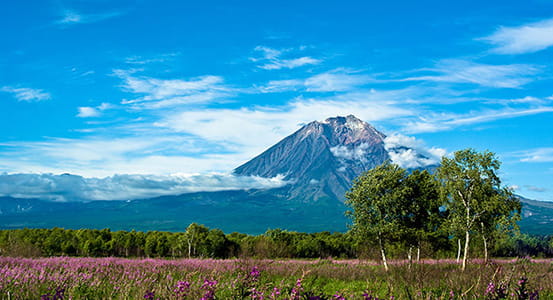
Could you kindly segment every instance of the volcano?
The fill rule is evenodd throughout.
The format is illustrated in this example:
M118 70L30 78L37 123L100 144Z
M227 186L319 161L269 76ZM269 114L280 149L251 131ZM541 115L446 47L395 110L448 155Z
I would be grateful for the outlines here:
M390 159L384 143L386 136L367 123L350 114L349 116L329 118L321 122L315 121L306 125L291 135L285 138L258 156L234 170L234 174L249 176L273 177L279 175L284 175L284 179L292 183L288 197L293 200L309 201L324 198L343 200L345 193L349 188L353 180L360 174Z

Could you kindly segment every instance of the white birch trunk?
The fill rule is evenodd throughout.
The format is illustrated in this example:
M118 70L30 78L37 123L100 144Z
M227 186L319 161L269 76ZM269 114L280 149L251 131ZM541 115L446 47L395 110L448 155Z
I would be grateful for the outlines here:
M470 234L468 230L465 233L465 243L463 259L462 264L462 270L464 271L466 268L466 264L468 256L469 247L470 241Z
M458 240L458 248L456 262L459 263L461 254L461 241L459 237Z
M382 257L384 267L387 272L389 270L386 257L384 246L382 242L382 240L379 236L378 240L379 240L380 249Z
M420 240L417 247L417 259L416 257L417 262L420 262L420 255L421 249L421 245Z

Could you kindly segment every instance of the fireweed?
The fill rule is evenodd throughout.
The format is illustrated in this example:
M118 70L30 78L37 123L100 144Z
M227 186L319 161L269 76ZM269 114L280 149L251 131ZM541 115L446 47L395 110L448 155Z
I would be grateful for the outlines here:
M410 267L401 261L391 261L388 273L377 262L354 260L245 260L181 259L177 260L105 258L76 258L60 257L33 259L0 257L0 299L203 299L207 300L224 299L385 299L505 299L550 299L553 295L552 260L529 260L523 261L495 260L489 264L470 264L465 272L460 272L458 265L449 261L427 261Z

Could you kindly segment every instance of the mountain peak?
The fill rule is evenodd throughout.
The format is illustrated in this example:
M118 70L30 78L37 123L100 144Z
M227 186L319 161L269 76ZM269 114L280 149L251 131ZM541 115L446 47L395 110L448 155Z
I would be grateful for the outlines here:
M307 198L310 193L314 199L327 195L335 199L342 199L345 192L349 187L353 179L361 173L383 162L389 158L384 146L384 140L386 136L367 123L352 115L329 118L321 122L317 121L311 122L250 161L236 168L234 172L241 175L252 175L266 177L273 177L279 174L284 174L286 179L296 182L290 193L295 197Z
M377 130L370 124L352 115L340 116L328 118L321 122L314 121L298 131L305 136L315 133L325 135L329 141L331 146L342 145L355 144L363 142L368 142L371 144L381 143L387 137Z
M349 115L345 117L341 116L331 117L326 119L323 123L335 125L334 126L344 125L349 126L355 126L359 127L363 126L365 122L350 114L351 115Z

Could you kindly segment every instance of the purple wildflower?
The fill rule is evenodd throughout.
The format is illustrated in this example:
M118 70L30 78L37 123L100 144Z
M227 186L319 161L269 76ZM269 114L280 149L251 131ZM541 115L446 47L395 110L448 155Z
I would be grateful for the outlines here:
M258 281L256 280L260 277L261 273L257 267L255 265L252 269L252 270L249 274L253 281Z
M347 299L338 292L337 292L332 296L334 300L345 300Z
M153 291L149 291L144 295L144 299L153 300L154 300L155 296L155 293Z
M190 287L190 283L187 281L178 281L175 290L174 288L174 293L175 293L177 297L184 298L188 293Z

